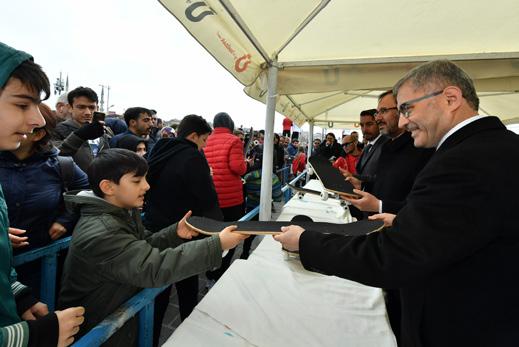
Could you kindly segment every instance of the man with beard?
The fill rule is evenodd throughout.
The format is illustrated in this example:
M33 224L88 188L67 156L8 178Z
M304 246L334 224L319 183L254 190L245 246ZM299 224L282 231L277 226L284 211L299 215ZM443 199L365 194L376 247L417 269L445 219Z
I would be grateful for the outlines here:
M388 137L380 133L375 117L377 109L363 110L360 115L360 124L363 137L367 142L365 147L357 163L355 177L362 182L362 189L368 192L372 192L372 182L374 181L376 170L382 147L383 147L384 143L388 141Z

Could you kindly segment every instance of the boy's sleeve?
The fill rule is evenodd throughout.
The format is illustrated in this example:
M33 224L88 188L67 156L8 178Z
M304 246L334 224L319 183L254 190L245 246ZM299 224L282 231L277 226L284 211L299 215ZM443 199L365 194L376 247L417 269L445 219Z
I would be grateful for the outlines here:
M59 337L59 323L55 313L51 313L44 317L36 320L28 321L24 321L4 327L0 327L0 346L39 347L53 347L57 346Z
M24 285L16 280L17 277L15 269L11 268L10 278L11 280L11 289L16 301L17 311L18 315L20 316L28 309L39 301L33 296L31 288Z
M27 322L21 322L4 327L0 327L0 346L4 347L5 346L19 346L24 347L28 346L29 336L29 328Z
M149 244L162 250L168 248L173 248L178 246L182 244L183 240L179 237L176 231L177 229L177 223L174 224L154 233L146 231L146 239Z
M214 236L200 240L185 243L175 248L166 248L162 250L152 245L146 240L136 238L133 234L119 234L114 229L110 236L98 238L89 246L104 259L98 260L99 273L108 280L129 284L139 287L161 287L220 266L222 250L218 236ZM163 242L158 240L152 241L158 243Z

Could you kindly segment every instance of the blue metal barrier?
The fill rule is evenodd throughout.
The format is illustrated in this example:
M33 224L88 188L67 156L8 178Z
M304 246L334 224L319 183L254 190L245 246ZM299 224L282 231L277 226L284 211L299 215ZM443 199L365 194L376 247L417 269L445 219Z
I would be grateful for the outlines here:
M41 273L40 298L42 302L46 303L50 311L54 311L55 307L56 278L57 260L57 253L62 250L68 248L70 243L71 237L67 237L53 242L47 246L32 250L18 255L14 257L14 266L20 265L40 259L42 259L41 266ZM53 280L47 280L49 279L55 279Z
M131 318L139 313L139 338L138 342L140 347L151 347L153 339L154 298L169 286L159 288L150 288L144 289L124 303L114 312L93 328L72 346L85 347L98 346L107 340L111 336Z
M288 185L286 185L282 187L282 191L284 194L285 204L292 196L292 189L290 189ZM290 180L289 184L294 185L295 184L305 176L307 172L307 170L305 170L297 176L291 181Z
M282 187L283 186L288 182L288 180L290 173L290 166L284 166L284 167L276 171L276 173L280 179Z

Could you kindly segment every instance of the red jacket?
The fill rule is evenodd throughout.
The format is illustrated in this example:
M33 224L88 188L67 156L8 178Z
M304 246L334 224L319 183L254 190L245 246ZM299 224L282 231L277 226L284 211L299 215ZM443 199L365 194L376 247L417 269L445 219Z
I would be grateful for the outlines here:
M293 123L288 117L285 117L283 120L282 124L283 126L283 130L291 130L291 127Z
M235 206L242 204L244 200L241 176L246 173L247 167L244 157L242 142L237 136L233 135L229 129L222 127L216 127L214 131L208 138L204 152L209 165L213 171L213 179L217 194L220 208L225 208Z
M292 163L292 172L295 176L296 175L305 170L306 166L306 154L304 153L298 153L295 157Z

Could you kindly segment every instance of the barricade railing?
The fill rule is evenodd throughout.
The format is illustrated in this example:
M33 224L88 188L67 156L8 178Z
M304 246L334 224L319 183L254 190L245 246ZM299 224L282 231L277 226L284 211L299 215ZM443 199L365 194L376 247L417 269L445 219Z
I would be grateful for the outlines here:
M284 166L284 167L276 171L276 173L280 179L282 187L283 186L288 182L288 180L290 173L290 166Z
M40 294L40 299L47 304L50 311L55 310L55 303L57 260L58 252L68 248L70 243L71 237L67 237L53 242L47 246L25 252L14 257L14 267L27 263L41 259L41 271Z
M159 288L147 288L142 290L123 304L115 311L93 328L72 346L85 347L98 346L107 340L121 327L130 319L137 314L139 315L139 323L138 342L140 347L151 347L153 339L154 309L154 298L169 286ZM71 236L63 239L56 241L47 246L40 248L18 255L14 259L15 266L43 258L42 261L41 300L46 303L52 312L55 307L55 291L57 260L57 253L62 250L69 247ZM259 214L259 206L258 206L239 219L239 221L248 221ZM289 183L294 184L306 174L306 170ZM281 189L285 193L290 193L290 188L286 185ZM48 281L49 278L54 280Z
M139 347L151 347L153 343L154 307L154 298L169 286L165 286L161 288L147 288L142 290L123 304L114 312L93 328L73 345L76 347L91 347L98 346L106 341L131 318L138 314L139 323L138 340Z
M287 185L282 186L282 191L284 194L284 198L286 204L293 194L292 193L292 189ZM302 172L292 180L288 183L291 185L294 185L300 180L307 174L307 170L305 170Z

